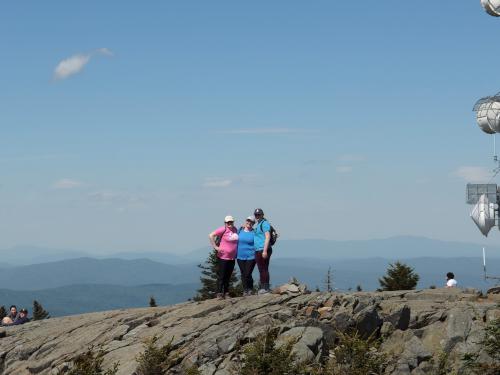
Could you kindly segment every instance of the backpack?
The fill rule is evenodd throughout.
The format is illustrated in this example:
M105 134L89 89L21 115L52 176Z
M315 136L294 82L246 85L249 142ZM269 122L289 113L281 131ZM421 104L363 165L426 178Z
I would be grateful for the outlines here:
M275 228L270 224L270 239L269 246L273 246L276 243L279 236L279 235ZM263 220L262 220L260 224L260 230L263 231L263 230L262 226L264 221L268 221L265 219Z

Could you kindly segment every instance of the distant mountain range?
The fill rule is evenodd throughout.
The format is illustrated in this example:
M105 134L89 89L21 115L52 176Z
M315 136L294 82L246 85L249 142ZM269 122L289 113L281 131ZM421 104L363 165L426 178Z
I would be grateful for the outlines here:
M152 293L160 304L171 304L186 300L194 295L199 286L200 269L196 266L206 259L211 249L204 248L182 255L159 252L128 252L116 253L113 257L93 256L84 252L46 249L31 247L18 247L0 251L4 263L0 263L0 304L9 305L13 303L23 306L31 306L32 300L37 299L54 315L59 315L126 307L144 306ZM420 276L418 288L425 288L433 285L440 286L444 285L446 272L451 271L455 273L460 286L486 290L492 283L483 279L481 244L440 241L417 237L394 237L388 239L364 241L280 240L273 253L271 264L271 280L274 285L279 285L294 277L309 285L310 289L323 288L328 266L332 269L334 287L343 290L355 289L358 284L365 290L374 290L379 287L378 279L385 274L389 262L399 259L413 267ZM487 247L489 273L500 276L500 249ZM258 281L258 273L255 269L254 279Z
M133 260L113 259L77 258L53 262L5 268L0 273L0 288L16 290L37 290L77 284L105 284L110 285L133 286L151 284L183 284L197 281L198 270L195 264L183 266L176 266L152 261L148 259L137 259Z
M200 270L195 263L174 266L145 259L134 260L80 258L62 261L7 268L0 271L0 288L15 290L40 290L78 284L101 284L121 286L135 286L151 284L195 284L199 282ZM378 278L385 274L390 260L378 258L346 260L301 258L284 258L273 255L271 263L272 284L282 284L294 276L312 288L316 286L321 287L329 266L331 266L336 287L345 290L356 287L359 283L365 290L375 290L378 286ZM431 258L400 259L414 268L421 278L419 287L426 287L443 284L446 272L451 271L455 273L461 286L468 286L482 289L488 286L482 279L482 258ZM491 273L500 272L500 258L491 258L487 264ZM255 269L254 278L258 280L258 273Z
M290 258L342 259L349 259L372 258L376 257L390 259L426 257L481 257L483 245L479 244L438 240L411 236L400 236L383 239L340 241L313 239L297 240L286 240L280 239L275 249L275 255ZM99 258L115 258L129 260L144 258L154 261L172 265L186 264L203 261L210 250L208 246L183 254L179 254L165 251L132 251L102 254L98 254L74 250L51 249L31 246L19 246L0 251L2 258L0 268L16 265L25 265L42 263L86 257ZM500 247L487 246L488 257L500 257Z
M125 308L149 306L150 296L154 296L158 306L163 305L168 305L186 301L193 296L199 284L181 284L177 285L159 284L129 287L112 285L73 285L50 289L46 289L35 291L19 291L0 289L0 303L8 307L14 303L19 308L24 307L29 310L29 316L32 316L33 299L39 301L52 317L90 312Z

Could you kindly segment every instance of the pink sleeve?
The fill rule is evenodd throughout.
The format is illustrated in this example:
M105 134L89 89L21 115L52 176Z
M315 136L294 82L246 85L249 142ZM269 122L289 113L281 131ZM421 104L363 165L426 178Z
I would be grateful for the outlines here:
M214 232L214 233L216 236L220 236L224 233L225 229L225 227L221 227L217 229Z

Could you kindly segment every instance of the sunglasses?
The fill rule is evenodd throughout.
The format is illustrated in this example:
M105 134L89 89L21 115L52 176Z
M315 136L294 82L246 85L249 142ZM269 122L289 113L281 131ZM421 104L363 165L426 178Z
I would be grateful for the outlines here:
M235 224L234 223L233 221L229 221L227 222L226 223L226 224L231 225Z

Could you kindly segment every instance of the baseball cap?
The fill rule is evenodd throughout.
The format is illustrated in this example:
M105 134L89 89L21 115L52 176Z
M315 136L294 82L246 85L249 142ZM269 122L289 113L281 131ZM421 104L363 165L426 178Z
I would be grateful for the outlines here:
M251 221L251 222L255 223L255 218L251 216L250 216L246 218L247 221Z
M262 209L260 208L256 208L254 212L254 215L264 215L264 213Z
M233 221L231 222L234 222L235 221L233 217L234 216L228 215L226 215L224 221L225 223Z

